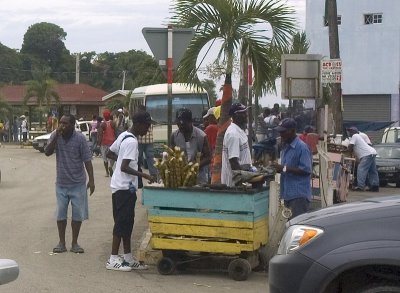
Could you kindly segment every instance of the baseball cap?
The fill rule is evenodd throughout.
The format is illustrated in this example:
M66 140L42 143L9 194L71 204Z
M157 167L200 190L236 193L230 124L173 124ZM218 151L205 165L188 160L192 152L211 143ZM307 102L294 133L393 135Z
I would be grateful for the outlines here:
M246 110L250 107L247 107L240 103L233 103L229 111L229 115L232 116L234 115L232 114L248 111Z
M118 112L123 112L123 110L124 109L120 108L119 107Z
M177 110L176 115L176 119L179 120L187 122L192 122L192 113L190 109L185 108L181 108Z
M203 116L203 120L204 119L210 116L211 115L212 115L216 116L214 115L215 107L211 107L207 112L206 115Z
M289 129L296 129L297 124L296 123L294 119L290 118L286 118L281 121L280 122L275 128L276 131L281 132L285 131Z
M347 131L357 133L360 131L354 126L347 128Z
M216 107L221 105L222 103L222 99L218 99L215 101L215 105Z
M153 122L149 113L147 112L136 112L132 117L132 123L148 124L152 124Z
M221 106L216 106L218 107L215 107L214 111L214 115L216 119L219 119L220 118L221 110Z

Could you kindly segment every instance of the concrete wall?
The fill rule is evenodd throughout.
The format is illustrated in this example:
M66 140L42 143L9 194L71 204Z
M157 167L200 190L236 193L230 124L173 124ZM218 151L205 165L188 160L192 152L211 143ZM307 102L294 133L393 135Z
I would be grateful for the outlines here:
M342 87L344 95L365 94L395 94L398 98L400 74L400 0L337 0L338 10L342 23L339 28L340 53L343 66L343 80ZM319 0L306 0L306 30L307 36L311 43L309 54L321 54L329 59L328 27L325 27L323 22L325 9L325 1ZM383 13L383 20L381 24L364 25L364 14Z

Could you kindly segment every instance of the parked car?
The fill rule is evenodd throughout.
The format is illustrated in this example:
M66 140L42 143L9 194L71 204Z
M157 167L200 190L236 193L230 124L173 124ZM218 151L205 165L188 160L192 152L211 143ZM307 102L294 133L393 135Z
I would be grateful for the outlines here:
M400 292L400 239L399 235L400 215L400 196L395 196L371 199L359 202L337 205L298 216L288 222L277 253L271 260L269 264L269 281L270 293L308 293L312 292L335 293L348 293Z
M0 259L0 285L3 285L12 281L16 280L19 274L19 267L17 263L13 260L7 259Z
M32 147L42 152L44 152L44 150L47 144L47 142L50 137L51 133L47 133L47 134L36 137L32 142ZM91 121L76 121L76 123L75 127L76 131L81 132L85 135L87 141L91 140L90 139L89 131L90 129Z
M396 187L400 187L400 144L380 144L374 146L377 152L376 163L379 176L380 186L383 187L390 183L395 183Z

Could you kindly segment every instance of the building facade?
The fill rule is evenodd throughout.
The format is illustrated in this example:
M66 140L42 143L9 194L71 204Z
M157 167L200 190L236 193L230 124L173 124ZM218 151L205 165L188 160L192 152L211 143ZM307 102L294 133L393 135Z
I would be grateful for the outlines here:
M342 87L344 111L343 116L344 120L383 121L400 121L399 89L400 85L400 0L337 0L338 25L340 50L340 56L342 60ZM329 60L329 33L325 15L325 0L306 0L306 33L311 45L308 54L320 54Z

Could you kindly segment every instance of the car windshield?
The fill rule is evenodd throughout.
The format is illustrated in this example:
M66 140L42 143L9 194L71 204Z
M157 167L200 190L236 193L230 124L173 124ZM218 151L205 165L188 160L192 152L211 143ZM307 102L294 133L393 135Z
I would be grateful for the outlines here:
M203 110L208 108L207 94L174 94L173 96L172 105L173 121L175 121L175 114L178 109L183 108L189 108L192 112L194 122L200 122L202 118L202 114ZM167 109L167 95L155 95L153 96L147 96L146 101L146 106L147 110L155 121L164 124L168 122Z
M377 156L380 158L387 159L400 159L400 145L399 147L393 146L374 146L377 152Z

